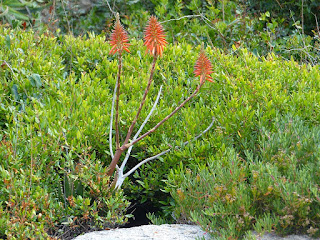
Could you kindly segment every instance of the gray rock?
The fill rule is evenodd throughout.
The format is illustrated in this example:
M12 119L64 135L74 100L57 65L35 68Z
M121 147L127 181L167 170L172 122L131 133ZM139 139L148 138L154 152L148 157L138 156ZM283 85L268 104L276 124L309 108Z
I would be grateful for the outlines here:
M208 235L198 226L194 225L174 224L165 224L161 225L145 225L137 227L116 229L88 233L78 237L73 240L170 240L194 240L197 238L201 239L202 236L205 239L210 239Z
M256 239L259 240L310 240L313 239L307 236L290 235L285 237L281 237L276 235L272 233L268 233L266 234L261 237L260 238L257 234L256 237Z
M165 224L161 225L145 225L137 227L116 229L102 231L98 231L84 234L75 238L74 240L189 240L202 239L209 240L210 236L205 232L197 225L175 224ZM274 234L270 233L265 234L261 236L253 232L252 237L247 239L266 240L310 240L312 239L306 236L302 236L292 235L284 237L280 237Z

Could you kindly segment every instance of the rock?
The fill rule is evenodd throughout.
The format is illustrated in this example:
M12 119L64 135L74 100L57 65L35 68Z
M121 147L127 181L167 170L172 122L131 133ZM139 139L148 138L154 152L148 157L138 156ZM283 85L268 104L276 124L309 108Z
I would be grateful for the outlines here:
M195 225L175 224L165 224L161 225L145 225L137 227L116 229L94 232L88 233L78 237L73 240L169 240L194 240L198 237L200 240L202 236L205 239L211 239L206 232L202 231L200 227Z
M188 240L203 239L207 240L211 239L209 234L203 231L200 227L196 225L176 224L164 224L162 225L145 225L137 227L127 228L114 229L110 230L98 231L84 234L75 238L74 240ZM262 237L254 233L253 234L257 240L311 240L311 238L304 236L291 235L285 237L281 237L271 233L264 234Z
M276 235L272 233L268 233L266 234L261 237L260 237L256 235L256 239L259 240L310 240L313 239L307 236L290 235L285 237L281 237Z

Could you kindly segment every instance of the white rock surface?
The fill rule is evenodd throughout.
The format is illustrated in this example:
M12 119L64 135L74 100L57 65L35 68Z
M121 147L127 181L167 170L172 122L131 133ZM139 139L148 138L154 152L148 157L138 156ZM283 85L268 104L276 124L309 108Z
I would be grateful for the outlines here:
M93 232L85 234L74 239L75 240L195 240L198 236L198 238L205 237L205 239L210 239L208 235L198 226L194 225L172 224L164 224L162 225L145 225L137 227L115 229L103 231Z
M75 238L74 240L187 240L204 239L209 240L210 238L209 234L205 233L200 227L195 225L173 224L165 224L161 225L145 225L137 227L116 229L102 231L98 231L84 234ZM255 235L257 240L311 240L311 238L304 236L291 235L286 237L280 237L273 234L266 234L261 237Z
M260 238L257 234L256 237L256 239L259 240L310 240L313 238L308 238L310 237L306 236L290 235L285 237L281 237L274 234L268 234L270 233L266 234L265 234L261 237Z

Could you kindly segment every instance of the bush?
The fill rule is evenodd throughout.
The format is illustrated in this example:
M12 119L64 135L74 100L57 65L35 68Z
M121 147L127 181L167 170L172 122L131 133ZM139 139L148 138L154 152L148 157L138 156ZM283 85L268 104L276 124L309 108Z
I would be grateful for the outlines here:
M264 1L251 0L245 1L248 11L255 13L267 12L267 11L271 12L274 18L284 18L290 27L294 22L299 21L303 26L303 27L308 34L311 34L313 29L314 31L317 27L317 23L316 19L320 17L319 14L319 2L316 0L307 0L301 1L287 0L279 2L275 1L268 0Z
M319 198L317 193L319 178L317 171L319 155L319 120L318 109L320 79L318 66L300 66L293 61L282 61L272 54L266 59L259 61L245 50L237 49L237 58L221 55L216 51L212 56L216 64L216 83L208 97L213 113L217 120L216 130L208 135L207 141L211 147L206 158L200 163L186 165L181 163L179 167L171 170L166 185L166 192L171 193L174 199L172 210L177 221L191 221L199 224L214 236L223 239L229 237L240 238L254 230L260 233L274 231L281 234L302 233L319 237Z
M314 236L319 236L320 208L320 200L318 192L319 175L317 170L319 166L319 158L320 128L316 126L310 127L306 125L304 121L296 117L285 116L276 119L275 129L262 131L260 139L258 143L261 149L261 154L255 157L250 151L244 160L231 148L223 149L207 160L208 166L195 171L182 167L178 170L171 171L167 185L177 204L174 213L177 219L190 219L194 222L199 224L214 236L224 239L230 236L234 239L242 237L246 234L250 234L250 230L254 230L261 234L265 232L275 232L282 235L297 233L302 233Z
M38 35L31 31L17 31L1 28L0 42L2 46L1 59L6 62L3 68L0 87L4 126L1 130L0 155L2 181L0 185L1 199L1 211L6 213L0 218L3 223L0 235L10 238L24 239L39 236L45 237L49 234L63 234L59 231L65 225L74 230L80 225L86 225L88 229L99 229L124 224L129 216L124 214L129 203L121 192L115 193L109 188L110 179L106 174L107 169L103 163L106 159L104 136L108 114L105 114L111 95L107 81L96 75L90 62L85 58L80 57L81 51L67 59L71 51L85 48L94 61L109 62L104 51L109 50L102 37L86 41L79 39L78 45L73 45L74 49L68 47L69 41L78 42L73 38L60 39L65 42L58 43L57 39L42 35ZM10 36L10 44L4 43ZM100 53L94 50L100 46ZM84 59L87 63L81 63Z
M204 85L199 96L195 98L179 114L168 120L158 131L139 142L132 158L128 163L128 167L133 166L143 159L167 149L168 145L181 146L184 141L192 139L206 128L214 115L216 121L214 127L201 139L144 166L124 186L125 197L122 192L116 194L108 187L112 179L106 176L106 167L111 162L107 136L112 95L117 71L116 59L108 55L110 48L105 42L105 36L92 34L82 37L43 35L29 31L0 28L0 37L2 65L0 91L1 130L0 135L0 174L4 180L0 184L0 237L23 239L34 236L52 236L66 225L73 229L80 223L96 229L124 223L128 217L125 213L128 203L127 199L150 200L159 206L164 205L166 216L171 215L172 207L168 206L172 199L167 195L171 191L179 206L179 211L205 225L198 215L197 204L191 216L184 201L178 199L176 184L181 184L181 189L187 184L184 179L197 180L197 175L206 180L213 172L217 176L209 181L221 183L232 182L249 200L253 198L250 182L257 185L257 197L267 193L269 185L276 189L270 200L274 204L284 197L270 176L269 171L276 180L282 181L282 171L291 171L285 179L291 179L295 172L289 168L293 150L283 152L289 156L282 158L282 151L273 146L265 146L265 153L261 149L264 130L276 134L277 118L291 113L292 118L299 117L305 130L319 124L320 74L318 66L298 65L294 60L284 61L274 55L259 59L241 47L226 55L216 48L206 48L214 67L214 83ZM159 86L163 85L164 93L153 116L144 129L150 129L180 103L198 83L193 74L193 65L201 48L183 43L167 47L156 70L150 96L156 96ZM125 55L123 63L125 81L120 91L127 93L120 95L121 129L126 129L134 117L147 82L148 68L152 58L146 56L142 41L132 40L131 54ZM279 224L286 224L281 217L292 214L283 233L295 231L295 223L302 227L300 231L312 231L313 223L302 226L308 218L318 222L317 217L293 212L292 208L311 209L310 213L316 212L318 203L298 187L295 191L303 197L289 195L286 201L294 200L287 211L277 215L260 216L255 220L262 224L279 216ZM219 206L225 209L226 196L233 197L232 185L218 193L225 199ZM245 222L237 226L242 234L253 227L250 219L241 219ZM254 206L245 205L245 209L255 218L254 213L262 210L256 201ZM265 175L255 183L249 176L258 170ZM226 208L229 212L244 201L237 199ZM148 97L144 109L150 109L155 97ZM315 160L311 157L303 159L298 165L299 169L307 162ZM303 149L315 151L311 141ZM282 205L273 206L262 203L277 212ZM212 219L211 203L205 202L209 207L207 214ZM236 217L231 217L223 226L234 223ZM306 176L309 170L304 169L300 176ZM269 161L278 161L280 169ZM148 112L143 110L141 119L145 118ZM215 196L220 190L216 190L208 195ZM122 130L119 137L124 138L126 133ZM286 181L289 187L293 189L292 182ZM198 183L190 191L197 191ZM167 184L163 182L171 173ZM307 197L314 202L304 202ZM167 193L160 190L167 186ZM220 161L224 162L220 167L216 167ZM224 172L224 178L218 178ZM237 209L236 214L241 215Z
M269 53L274 52L287 59L293 57L297 61L315 64L319 63L319 30L317 25L318 11L318 5L316 0L293 1L289 0L280 2L274 1L255 1L228 0L222 1L196 0L175 1L171 0L137 0L133 1L121 0L113 1L109 7L105 0L76 1L72 0L56 1L45 1L46 4L39 4L44 1L33 0L29 4L16 2L3 1L4 8L9 6L10 11L5 14L3 18L4 22L10 22L11 26L32 27L38 31L49 29L55 34L59 32L82 36L92 32L99 34L103 32L110 33L115 12L119 12L123 19L126 28L133 37L142 38L144 24L151 15L156 15L166 29L170 29L169 42L181 42L185 41L191 44L197 45L204 42L212 47L218 47L227 52L231 52L239 46L249 49L258 56L265 56ZM28 8L32 14L26 15Z
M40 17L40 11L51 1L41 0L20 1L18 0L3 0L0 4L0 9L1 13L0 20L2 24L7 23L14 27L21 26L25 28L32 25L31 22L34 24L35 19Z
M1 44L5 46L1 53L1 58L6 61L2 74L0 91L4 114L4 126L1 130L1 164L6 180L1 187L1 191L6 191L1 200L2 211L6 212L3 219L6 225L11 224L12 228L2 229L1 235L21 238L39 234L45 236L63 225L73 227L85 223L93 229L125 223L127 216L124 212L129 204L121 192L116 195L109 188L110 180L106 175L106 167L110 163L109 143L106 134L108 130L109 112L117 68L117 64L113 57L107 56L111 48L104 41L105 37L92 35L85 37L62 36L55 38L45 34L39 35L31 31L2 29ZM181 46L169 46L166 58L162 58L154 77L155 83L151 90L151 97L157 94L159 85L163 84L166 91L165 98L159 102L159 109L152 120L146 124L147 130L170 112L197 84L194 80L193 65L198 54L192 54L190 45L185 44ZM145 51L142 41L133 40L131 54L124 59L124 84L121 90L127 93L120 96L121 122L122 130L131 122L145 87L151 57L143 57ZM192 121L200 119L199 110L209 114L210 109L200 106L195 99L190 106L195 105L197 110L189 108L182 115L168 121L158 133L145 139L139 143L136 154L140 158L132 159L130 164L135 164L144 157L166 147L166 143L161 143L164 135L167 139L181 137L181 141L186 141L185 134L177 130L190 124L189 140L195 134L205 130ZM150 198L159 205L159 199L154 198L161 193L159 187L164 174L171 166L169 161L161 169L145 188L143 198ZM11 201L9 196L16 196L18 189L24 189L23 194L30 194L30 201L44 202L50 205L30 207L30 213L15 220L16 211L24 200L22 193L9 206L5 203ZM136 185L127 185L126 192L130 192L129 198L140 198ZM146 109L151 107L154 99L147 97ZM180 140L167 141L172 144L180 144ZM171 132L173 121L178 128ZM148 112L143 112L140 118L145 118ZM41 197L48 196L43 201L39 198L38 191ZM45 219L35 218L40 214ZM212 121L210 116L204 123ZM124 137L125 132L121 131L120 136Z

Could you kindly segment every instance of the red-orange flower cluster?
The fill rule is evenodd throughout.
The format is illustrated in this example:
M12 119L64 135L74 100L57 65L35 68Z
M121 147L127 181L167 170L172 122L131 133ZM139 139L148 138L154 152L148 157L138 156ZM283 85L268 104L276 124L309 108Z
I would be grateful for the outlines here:
M195 76L200 76L200 83L201 83L206 80L213 82L211 77L210 74L213 73L212 66L210 61L206 55L203 49L202 49L197 60L194 68L194 72Z
M109 54L114 54L118 52L120 54L122 54L123 50L130 52L128 48L130 46L127 33L124 29L120 22L119 17L118 15L115 23L114 28L114 29L111 34L110 40L110 44L112 47Z
M159 55L161 56L165 46L166 46L167 42L165 38L166 37L162 26L157 20L156 17L152 16L151 17L147 26L145 30L145 35L144 40L145 40L144 44L147 48L147 52L148 51L153 55Z

